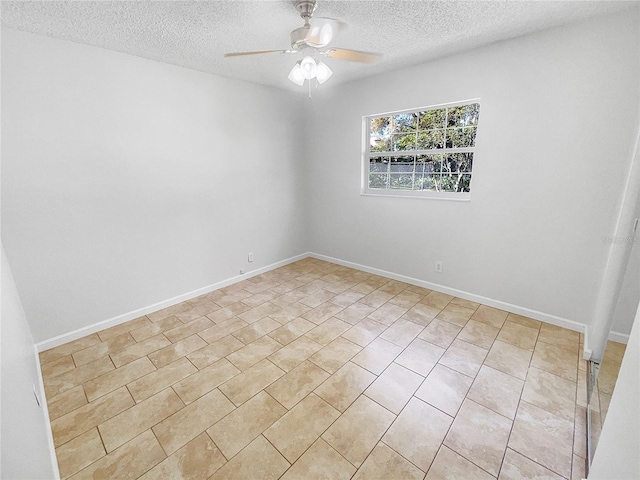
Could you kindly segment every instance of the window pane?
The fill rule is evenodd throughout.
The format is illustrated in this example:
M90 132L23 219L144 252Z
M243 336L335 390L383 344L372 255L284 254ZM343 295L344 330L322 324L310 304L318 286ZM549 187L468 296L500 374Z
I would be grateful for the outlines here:
M388 168L389 160L387 157L371 157L369 165L369 172L387 172Z
M476 127L468 127L464 128L448 128L446 132L447 132L447 148L472 147L475 145Z
M417 148L424 150L444 148L444 130L433 130L431 131L418 133L417 142Z
M469 192L471 174L443 174L440 183L440 187L441 191L454 192Z
M470 173L472 170L472 165L473 153L454 153L446 155L445 163L443 167L443 171L455 173Z
M387 187L388 179L388 174L377 174L371 173L369 176L369 188L378 188L385 189L389 187Z
M423 112L419 112L418 129L421 130L430 130L445 127L445 109L437 109Z
M439 180L439 191L452 192L456 191L455 189L456 185L456 181L458 176L456 175L443 174L443 175L439 177L438 182Z
M441 170L441 163L444 156L440 154L436 154L434 155L420 155L417 157L416 166L417 164L416 170L422 172L423 170L426 174L433 173L439 173Z
M477 125L479 114L479 104L476 103L457 107L452 107L448 109L448 118L447 125L449 126L460 127L473 126Z
M390 174L390 188L394 189L413 190L413 174Z
M462 192L470 192L471 175L469 174L464 174L459 184L459 187L457 191Z
M439 175L435 174L433 174L429 175L425 174L423 179L422 180L421 189L423 190L427 190L436 191L436 178L439 178Z
M395 115L392 119L392 129L394 133L415 131L417 124L417 113L409 113L407 114L403 114Z
M398 173L399 172L403 172L412 173L414 170L414 157L391 157L390 166L390 171Z
M379 118L372 118L370 121L370 136L381 136L390 133L390 129L392 118L390 117L383 117Z
M403 151L414 150L416 147L416 137L415 133L408 133L404 134L393 135L392 143L393 151Z
M391 135L383 135L385 136L375 137L374 136L370 137L370 152L382 152L391 151Z

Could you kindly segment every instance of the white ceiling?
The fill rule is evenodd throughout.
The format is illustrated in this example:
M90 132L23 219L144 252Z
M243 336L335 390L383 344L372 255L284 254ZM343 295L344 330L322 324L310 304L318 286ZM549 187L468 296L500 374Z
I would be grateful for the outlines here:
M277 54L224 59L224 52L289 48L289 32L304 24L294 8L294 0L230 1L226 0L176 1L10 1L2 0L2 25L17 29L96 46L223 76L291 90L304 88L290 83L285 77L301 53L289 55ZM382 53L383 57L377 64L359 64L333 59L325 60L336 73L322 88L429 60L489 43L584 19L639 6L639 1L417 1L352 1L320 0L315 15L340 19L349 25L333 42L331 46Z

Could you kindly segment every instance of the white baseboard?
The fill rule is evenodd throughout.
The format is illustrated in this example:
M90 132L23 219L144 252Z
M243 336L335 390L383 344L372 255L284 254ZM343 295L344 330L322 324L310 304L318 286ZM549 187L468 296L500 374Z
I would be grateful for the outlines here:
M583 333L585 330L585 325L578 322L553 315L474 294L445 286L386 271L331 257L313 253L309 253L310 257L334 263L407 283L479 303L534 319L557 326Z
M38 392L40 403L40 408L42 408L47 434L47 439L53 472L55 476L53 480L60 480L59 468L56 454L54 441L51 426L50 418L48 410L48 402L46 396L41 369L37 346L34 344L34 351L38 382Z
M628 344L629 339L631 335L612 331L610 331L608 338L608 340L624 344Z
M310 256L307 252L266 266L252 271L247 272L195 290L174 297L148 306L131 311L55 337L37 343L36 346L38 353L111 327L121 324L139 317L205 294L255 276L294 262Z

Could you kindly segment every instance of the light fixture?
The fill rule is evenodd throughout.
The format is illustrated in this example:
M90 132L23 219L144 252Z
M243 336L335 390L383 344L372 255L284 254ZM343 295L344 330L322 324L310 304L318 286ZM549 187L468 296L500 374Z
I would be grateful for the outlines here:
M296 63L288 75L288 79L294 83L301 86L303 85L305 80L311 80L315 77L320 85L326 82L331 77L333 73L329 67L325 63L321 62L316 63L316 62L311 56L307 56Z

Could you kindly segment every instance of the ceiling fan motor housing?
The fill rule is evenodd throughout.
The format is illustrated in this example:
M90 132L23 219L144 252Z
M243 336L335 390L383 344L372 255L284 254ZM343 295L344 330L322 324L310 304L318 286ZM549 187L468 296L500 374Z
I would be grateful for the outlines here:
M317 0L297 0L295 4L295 8L299 13L301 17L305 20L305 23L308 23L308 20L312 17L315 10L317 6Z
M291 43L291 48L294 50L300 50L308 46L306 40L308 33L310 29L310 26L306 25L296 29L292 31L290 35Z

